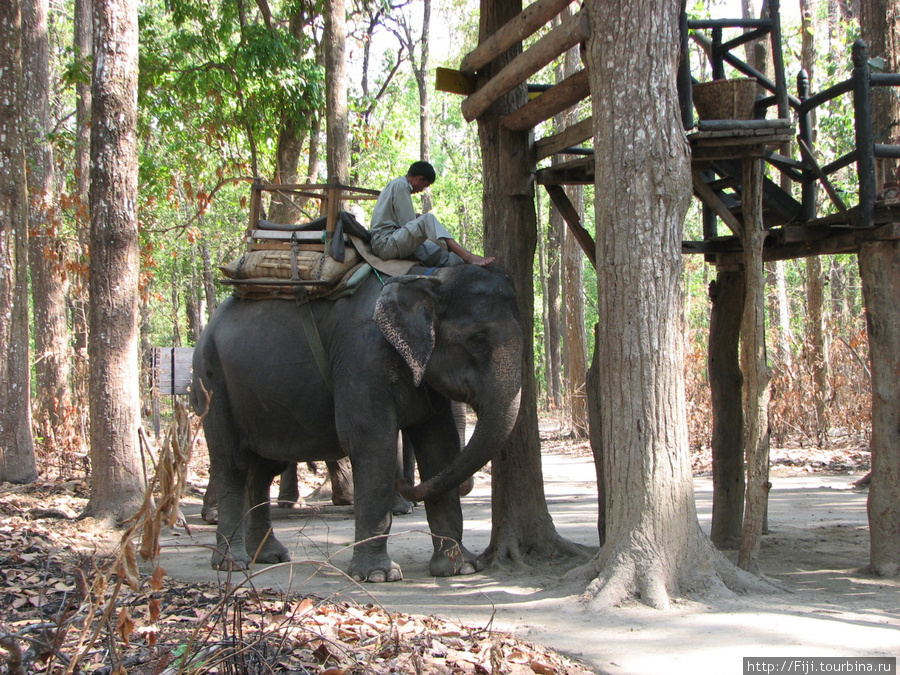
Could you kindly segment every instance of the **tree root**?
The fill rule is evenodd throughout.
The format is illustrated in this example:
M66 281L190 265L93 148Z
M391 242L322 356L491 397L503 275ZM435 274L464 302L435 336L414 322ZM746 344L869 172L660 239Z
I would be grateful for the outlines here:
M523 540L512 532L494 538L479 558L492 568L507 568L515 570L534 565L550 562L571 561L573 565L584 561L595 553L597 549L572 542L563 538L553 530L546 536L537 540L533 539Z
M606 546L590 561L566 574L563 581L590 581L579 599L583 606L594 611L602 611L619 605L631 598L638 598L649 607L662 610L670 609L672 597L682 595L704 598L730 596L736 593L773 593L785 588L775 582L736 568L697 528L693 541L684 546L679 556L649 545L633 534L614 547Z

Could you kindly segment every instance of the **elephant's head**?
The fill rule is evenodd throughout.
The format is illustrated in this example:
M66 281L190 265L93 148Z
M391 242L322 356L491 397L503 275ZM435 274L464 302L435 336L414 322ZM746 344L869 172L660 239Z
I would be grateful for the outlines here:
M374 320L382 332L409 365L416 387L424 383L452 399L466 402L475 410L478 420L473 435L456 462L440 474L418 486L400 486L408 500L420 501L458 486L487 463L506 441L518 414L521 391L522 353L522 327L509 275L495 267L461 266L440 269L432 277L410 276L392 278L385 286L376 305Z

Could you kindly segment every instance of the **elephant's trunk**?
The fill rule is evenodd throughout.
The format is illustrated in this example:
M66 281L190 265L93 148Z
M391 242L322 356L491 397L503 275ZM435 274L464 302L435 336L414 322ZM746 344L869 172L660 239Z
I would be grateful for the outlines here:
M409 501L424 501L449 490L458 488L476 472L485 466L500 450L507 440L517 419L521 399L520 358L508 354L510 368L505 372L515 372L501 387L502 394L495 398L496 403L485 404L481 401L476 409L478 419L472 436L455 461L437 475L416 486L411 485L408 481L398 481L397 488ZM515 354L520 354L520 350L514 349Z

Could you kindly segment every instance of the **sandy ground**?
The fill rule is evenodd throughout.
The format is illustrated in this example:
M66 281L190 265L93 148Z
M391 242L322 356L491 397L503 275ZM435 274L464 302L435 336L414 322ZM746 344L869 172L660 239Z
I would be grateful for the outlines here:
M434 579L426 573L431 547L422 507L411 516L395 517L389 549L406 576L402 582L359 587L337 571L309 561L328 561L339 570L347 567L353 535L352 508L319 503L300 510L273 509L278 538L292 550L293 564L253 569L254 585L383 604L388 610L441 616L477 627L489 626L553 648L584 663L598 673L628 674L690 673L731 674L743 673L743 657L770 656L809 657L900 656L900 581L868 577L856 571L868 561L868 531L865 508L866 492L850 488L854 476L811 475L774 478L770 499L770 533L764 539L760 562L765 574L790 590L770 595L743 595L707 602L702 599L678 599L668 611L653 610L635 603L602 613L585 611L574 598L579 589L561 587L558 582L564 566L533 569L516 574L490 572L449 579ZM557 530L569 540L596 547L596 490L591 460L562 454L544 453L546 499ZM209 567L210 546L214 543L214 528L200 521L199 502L183 504L191 533L165 536L161 564L172 578L187 581L214 581L225 576ZM483 479L464 501L465 544L475 552L485 549L491 530L489 482ZM708 531L712 494L711 480L700 478L694 483L701 525Z

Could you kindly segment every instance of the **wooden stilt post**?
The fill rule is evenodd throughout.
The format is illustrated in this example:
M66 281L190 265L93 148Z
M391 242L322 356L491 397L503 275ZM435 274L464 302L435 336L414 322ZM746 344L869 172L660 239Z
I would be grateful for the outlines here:
M816 213L816 175L811 171L806 171L803 177L801 188L802 217L804 221L812 220ZM812 134L812 117L810 111L804 111L799 114L798 123L798 137L804 141L809 149L813 147ZM797 79L798 96L802 102L809 97L809 77L805 70L801 70Z

